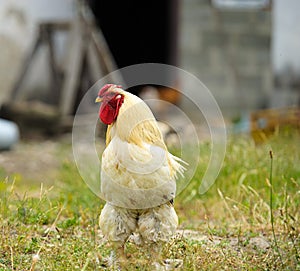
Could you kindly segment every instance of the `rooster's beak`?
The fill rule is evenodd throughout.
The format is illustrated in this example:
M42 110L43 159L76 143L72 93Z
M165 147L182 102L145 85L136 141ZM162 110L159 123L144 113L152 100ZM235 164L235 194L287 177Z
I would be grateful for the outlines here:
M101 99L103 98L97 97L95 101L95 103L101 102L103 100Z

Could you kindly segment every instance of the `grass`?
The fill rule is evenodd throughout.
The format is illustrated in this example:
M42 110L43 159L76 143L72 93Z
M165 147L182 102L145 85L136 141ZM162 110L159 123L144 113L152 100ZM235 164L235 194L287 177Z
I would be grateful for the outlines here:
M176 258L183 259L183 270L300 270L300 153L299 134L295 132L277 135L267 143L256 146L250 138L245 136L231 137L228 142L227 151L223 167L216 182L206 194L200 196L197 191L209 157L209 144L201 144L201 161L194 177L187 188L176 198L175 207L179 216L181 229L171 242L163 246L163 257L168 258ZM37 181L25 179L19 174L8 176L2 168L0 172L0 270L105 270L106 258L110 252L110 246L103 238L98 226L98 217L104 203L89 190L81 179L72 160L68 157L62 163L53 186L37 185ZM142 252L129 242L126 248L131 257L127 270L151 270ZM269 155L271 149L273 153L272 162ZM64 147L69 152L71 147Z

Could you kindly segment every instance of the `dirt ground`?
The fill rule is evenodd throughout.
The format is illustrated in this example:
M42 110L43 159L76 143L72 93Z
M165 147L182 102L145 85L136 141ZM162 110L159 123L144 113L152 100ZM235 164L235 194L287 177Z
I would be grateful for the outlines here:
M13 175L18 174L22 176L24 180L27 180L32 183L42 182L51 185L55 178L61 164L62 160L71 157L71 148L64 148L65 145L70 144L71 140L70 134L63 137L55 139L38 140L30 141L28 140L20 142L10 150L0 152L0 167L4 170L6 175Z

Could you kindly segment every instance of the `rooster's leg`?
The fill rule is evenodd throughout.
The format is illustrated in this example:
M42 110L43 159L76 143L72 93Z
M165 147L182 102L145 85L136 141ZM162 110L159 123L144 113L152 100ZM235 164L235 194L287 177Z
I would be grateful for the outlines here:
M125 253L124 246L125 245L118 242L113 242L112 245L113 249L111 253L109 266L110 268L114 268L118 270L119 266L121 268L126 266L127 262L127 257Z
M132 210L122 208L106 203L101 213L100 218L100 227L103 233L112 245L114 252L110 258L111 261L118 262L122 265L126 262L126 256L124 250L124 245L127 240L131 234L136 228L136 216Z
M162 258L162 251L163 243L151 243L146 246L148 254L149 259L151 263L155 266L160 265L163 259Z
M143 210L139 217L138 224L138 229L147 250L147 253L154 264L158 264L162 262L162 250L163 244L169 240L175 232L176 228L178 224L178 219L172 203L167 203L160 206L154 208L148 209Z

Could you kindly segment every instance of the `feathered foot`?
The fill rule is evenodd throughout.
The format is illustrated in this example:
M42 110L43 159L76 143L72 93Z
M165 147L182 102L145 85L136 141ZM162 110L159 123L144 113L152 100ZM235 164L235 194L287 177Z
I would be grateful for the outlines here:
M127 263L127 257L124 250L124 246L114 245L109 257L106 259L107 267L109 267L109 270L115 270L117 271L122 270L126 267Z
M163 270L180 270L183 265L183 260L179 259L165 259L163 262L164 267L165 269Z
M149 262L151 266L151 270L160 271L178 270L182 270L183 263L183 259L164 259L162 254L163 246L164 242L152 243L145 243L143 239L140 240L140 245L142 245L142 250L146 252L144 254L147 258Z
M152 243L148 244L144 243L143 246L143 251L145 252L144 254L147 260L152 267L152 269L156 271L163 270L165 270L161 268L163 268L162 249L162 244L158 243Z
M177 259L166 259L162 261L164 262L162 263L156 262L152 264L154 270L157 271L164 271L179 270L183 270L181 269L183 265L183 260Z

